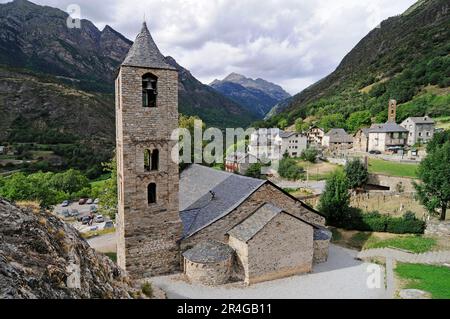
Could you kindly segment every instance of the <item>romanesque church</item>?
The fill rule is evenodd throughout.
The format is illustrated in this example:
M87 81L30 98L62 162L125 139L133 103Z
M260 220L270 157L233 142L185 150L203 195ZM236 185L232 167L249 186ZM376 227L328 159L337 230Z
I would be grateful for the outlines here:
M224 284L235 279L250 284L298 274L311 272L315 263L327 261L331 233L325 228L325 219L321 214L268 181L246 177L194 164L179 174L178 164L172 161L171 152L176 143L171 138L172 131L178 127L178 71L168 64L153 40L145 23L120 68L116 80L116 108L118 187L118 213L117 220L118 238L117 251L119 266L136 278L142 278L184 272L190 281L213 285Z

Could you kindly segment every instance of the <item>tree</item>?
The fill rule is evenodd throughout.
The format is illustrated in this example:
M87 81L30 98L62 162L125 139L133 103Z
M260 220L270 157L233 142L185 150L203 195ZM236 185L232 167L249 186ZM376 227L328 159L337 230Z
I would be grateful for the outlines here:
M246 176L260 179L262 176L261 171L262 167L261 163L252 163L248 168L245 174Z
M309 123L305 122L302 118L298 118L295 122L295 130L298 132L302 132L307 131L309 127Z
M369 174L367 169L366 166L358 159L356 158L346 163L345 172L348 182L349 186L351 189L355 189L362 186L367 182Z
M283 118L278 121L278 125L277 125L279 129L283 130L288 126L288 122L287 119Z
M331 129L334 128L345 128L345 120L343 115L341 114L333 114L329 115L326 115L320 120L319 125L321 127L327 132Z
M450 201L450 141L446 141L441 147L437 146L429 152L426 158L421 163L418 169L418 176L422 183L415 185L419 199L430 213L437 213L440 208L440 219L445 221L446 215L446 211Z
M87 187L91 187L88 178L79 171L74 169L70 169L63 173L59 173L54 175L51 180L51 183L54 188L70 195L79 191Z
M99 209L101 213L106 215L114 220L117 212L118 200L118 193L117 170L117 165L116 156L110 161L112 162L102 164L105 172L111 173L111 178L106 181L103 189L100 193L99 198Z
M350 115L346 122L347 127L351 132L355 132L359 130L360 128L370 126L371 122L371 113L368 111L358 111L360 112L355 112Z
M427 152L430 153L434 151L436 149L442 146L444 143L449 142L450 142L450 130L446 130L446 131L436 133L433 137L433 138L427 145Z
M348 181L345 175L341 172L336 172L332 174L326 182L325 190L320 199L319 206L319 210L326 216L328 224L334 225L338 224L344 220L346 215L349 211L350 195L348 189Z
M303 175L304 171L302 167L298 166L297 161L293 159L288 157L284 157L279 163L279 165L278 172L281 177L291 180L296 180L300 179Z
M315 163L318 155L318 151L314 148L308 148L302 152L301 157L302 160L308 161L312 163Z

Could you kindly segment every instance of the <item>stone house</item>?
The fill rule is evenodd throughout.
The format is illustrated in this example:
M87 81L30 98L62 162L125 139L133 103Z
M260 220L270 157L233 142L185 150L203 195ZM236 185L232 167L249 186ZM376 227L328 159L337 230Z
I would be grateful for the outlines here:
M307 147L307 138L304 134L296 132L286 132L273 127L272 129L260 129L253 133L250 138L249 148L248 152L254 156L261 160L265 159L272 160L280 160L286 152L291 157L298 157Z
M307 131L306 136L307 134L307 139L308 145L317 146L322 146L322 142L324 135L325 137L325 133L324 129L317 127L312 127Z
M400 125L409 131L407 142L407 145L412 146L418 143L427 143L433 138L435 129L435 123L433 119L427 116L422 117L410 117L404 120Z
M198 165L192 165L179 174L178 162L171 157L177 141L171 138L173 131L178 128L178 71L168 64L154 42L145 23L142 28L117 74L116 81L116 131L118 198L117 231L117 257L118 265L136 279L184 271L191 280L211 284L225 283L234 276L250 283L310 271L313 262L326 261L331 234L325 227L325 219L320 213L278 187L269 181L251 178ZM298 142L299 135L278 133L274 138L282 143L292 139ZM244 242L244 235L250 233L252 237ZM265 260L259 259L258 253L264 254ZM243 250L247 252L248 260L244 258Z
M256 157L248 153L234 152L229 154L228 154L225 159L225 170L232 173L236 172L240 174L245 175L249 167L253 164L255 164L259 162L259 161Z
M369 135L370 129L368 128L364 128L362 129L361 129L353 135L353 148L355 151L364 152L368 152L369 150Z
M387 122L384 124L373 124L369 130L368 151L379 151L383 153L391 152L392 153L396 153L403 152L404 148L407 144L408 130L401 126L393 122Z
M180 179L180 214L184 227L184 232L180 243L184 258L185 272L191 280L211 284L219 281L223 283L224 273L229 279L242 280L248 284L310 272L314 262L323 262L327 260L329 242L332 234L325 228L325 219L313 209L268 181L260 180L219 171L198 165L192 165L182 173ZM210 240L230 246L233 250L234 258L232 263L224 262L229 258L222 254L216 259L217 243L211 250L205 249L205 243ZM198 271L193 273L192 256L201 250L203 251L203 258L196 258L196 264L202 263L198 260L213 260L196 267ZM204 280L207 276L206 271L213 280L209 283ZM216 273L212 274L211 264L215 265Z
M322 146L330 150L330 151L345 150L352 148L353 144L353 139L344 129L338 128L334 128L329 131L323 138L322 142Z

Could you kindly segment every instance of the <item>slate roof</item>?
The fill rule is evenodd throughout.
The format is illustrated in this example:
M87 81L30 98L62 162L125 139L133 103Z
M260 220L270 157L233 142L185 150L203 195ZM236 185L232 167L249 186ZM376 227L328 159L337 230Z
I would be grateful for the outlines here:
M252 163L256 163L258 162L257 158L253 155L248 153L243 153L238 152L234 153L227 154L226 161L240 163L250 163L250 157L252 157Z
M183 239L188 237L226 215L241 204L244 200L263 185L266 181L220 171L194 164L182 173L180 179L180 215L183 225ZM210 192L214 193L214 197Z
M257 209L249 217L229 231L228 234L244 242L247 242L251 239L261 230L274 218L281 213L283 213L283 210L271 203L265 203ZM327 230L324 227L310 223L296 216L289 214L291 216L311 226L315 229L319 230L325 234Z
M407 119L408 121L408 119L414 123L419 124L433 124L435 123L434 120L429 117L425 116L426 117L411 117Z
M281 130L280 129L279 136L282 138L288 138L294 135L300 135L300 133L296 132L288 132Z
M141 31L137 36L135 41L122 64L122 66L144 67L148 68L167 69L176 70L175 68L165 62L165 58L164 57L159 50L152 37L149 31L145 22L144 21Z
M327 229L323 227L319 227L321 228L315 228L314 231L314 240L330 240L332 236L332 232Z
M373 124L370 129L370 133L387 133L404 132L408 132L408 130L401 126L393 122L387 122L383 124Z
M200 243L196 245L191 249L183 253L183 256L188 260L197 263L213 263L217 262L224 261L232 257L233 253L233 249L227 245L224 244L217 241L209 240Z
M331 129L325 136L329 136L330 138L330 143L351 143L353 142L353 138L343 129L339 128L333 128L335 129Z

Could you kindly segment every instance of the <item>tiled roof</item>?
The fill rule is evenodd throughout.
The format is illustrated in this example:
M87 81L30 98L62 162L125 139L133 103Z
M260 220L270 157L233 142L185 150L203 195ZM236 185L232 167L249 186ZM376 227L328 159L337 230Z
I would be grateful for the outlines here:
M181 174L180 183L180 215L183 225L183 238L187 238L207 226L219 219L225 216L244 201L249 196L267 181L219 171L198 165L193 165ZM183 193L186 189L187 193Z
M343 129L339 128L334 128L336 129L332 129L324 136L329 136L330 138L330 143L351 143L353 142L353 138Z
M373 124L370 129L370 133L387 133L404 132L408 132L408 130L397 124L393 122L387 122L383 124Z
M435 123L434 120L429 117L425 116L426 117L411 117L407 119L408 121L408 119L414 123L419 124L433 124Z
M124 66L145 67L150 68L167 69L176 70L175 68L165 62L165 59L154 42L145 22L144 21L141 32L137 36L135 41L122 64Z
M242 222L230 230L228 234L244 242L248 242L252 238L262 229L275 217L279 214L283 212L283 210L276 206L270 203L266 203L257 209L256 208L255 212ZM310 223L296 216L289 214L291 216L311 226L315 229L321 230L325 234L327 230L324 227Z
M209 240L200 243L196 245L191 249L183 253L183 256L190 261L197 263L213 263L223 261L228 259L232 257L233 253L233 249L227 245L213 240Z

